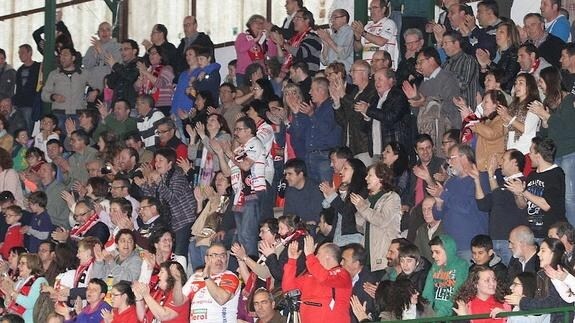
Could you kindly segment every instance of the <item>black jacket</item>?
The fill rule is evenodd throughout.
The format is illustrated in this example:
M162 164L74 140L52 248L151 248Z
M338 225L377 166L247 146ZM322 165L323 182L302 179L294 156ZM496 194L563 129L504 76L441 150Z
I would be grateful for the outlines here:
M535 274L539 271L540 267L539 258L536 253L529 259L525 266L524 271L522 265L518 259L514 257L512 257L508 265L507 274L507 282L512 282L515 277L520 273L525 272L531 272Z
M208 48L210 51L211 59L210 63L215 62L214 45L210 37L206 34L200 31L190 46L186 46L185 38L182 38L176 52L176 59L173 65L175 76L174 82L177 82L179 73L189 68L188 67L185 57L185 52L188 47L193 46Z
M503 76L500 82L501 83L501 87L505 92L510 93L512 88L514 85L514 81L516 77L520 70L520 66L517 60L518 58L518 49L515 47L510 47L501 53L500 59L497 64L493 62L488 66L488 70L498 70L503 72ZM480 84L484 84L485 77L487 72L480 74Z
M348 135L350 140L349 147L354 155L367 152L370 152L369 139L365 128L363 115L361 113L354 111L354 105L358 102L363 101L368 103L372 102L373 98L378 96L374 86L373 81L370 81L365 89L358 95L359 88L353 87L352 91L344 96L340 101L340 108L335 110L335 118L337 123L341 126L343 135L343 142L345 142Z
M346 198L346 201L342 200L339 194L329 205L334 209L336 215L341 213L342 217L341 231L342 235L353 234L358 233L355 218L356 208L350 200ZM357 193L366 199L368 196L367 188L364 188L361 192ZM337 223L337 217L336 217L333 224L334 228L336 227Z
M111 73L107 77L109 87L114 90L113 102L115 102L119 99L127 100L133 108L135 106L136 96L137 96L134 84L139 75L139 72L136 65L138 59L137 58L126 64L118 63L113 65Z
M371 313L373 317L377 317L377 312L374 299L369 296L365 291L363 287L364 283L368 282L370 283L377 284L378 282L377 278L370 272L369 267L364 266L358 275L358 279L355 283L352 288L352 294L358 297L360 303L366 303L366 309L368 314ZM350 307L351 323L355 323L359 322Z

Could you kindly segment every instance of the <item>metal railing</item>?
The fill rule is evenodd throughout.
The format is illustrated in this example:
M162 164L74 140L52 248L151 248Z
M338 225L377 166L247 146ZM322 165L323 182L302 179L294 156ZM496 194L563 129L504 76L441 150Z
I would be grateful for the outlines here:
M501 318L508 317L517 316L536 315L545 314L564 313L564 323L569 323L573 322L570 318L569 314L575 311L575 308L572 304L571 306L531 310L511 312L502 312L497 315L497 318ZM387 322L397 322L426 323L431 322L435 323L442 322L446 322L461 321L477 319L485 319L490 318L489 314L477 314L473 315L441 317L436 317L426 318L407 320L402 320L384 321Z

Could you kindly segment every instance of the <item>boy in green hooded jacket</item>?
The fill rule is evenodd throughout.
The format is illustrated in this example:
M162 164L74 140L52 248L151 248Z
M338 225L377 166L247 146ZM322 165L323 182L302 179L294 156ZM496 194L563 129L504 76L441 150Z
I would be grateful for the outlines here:
M428 274L425 284L422 296L428 301L435 312L435 316L439 317L452 315L453 299L458 290L467 278L469 265L466 261L460 258L456 254L456 242L449 236L444 234L434 238L429 242L434 262Z

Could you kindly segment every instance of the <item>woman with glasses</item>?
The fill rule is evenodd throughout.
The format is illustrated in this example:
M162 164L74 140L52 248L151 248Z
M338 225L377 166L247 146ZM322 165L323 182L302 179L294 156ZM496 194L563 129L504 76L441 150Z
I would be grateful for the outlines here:
M112 311L102 310L102 318L105 323L139 323L135 302L136 304L136 299L130 282L126 281L120 281L114 285L111 291L112 303Z
M159 267L157 287L153 288L142 282L135 282L132 287L135 295L137 316L140 322L165 322L180 323L189 322L189 312L190 308L188 300L183 296L182 289L182 282L186 280L186 274L184 268L179 262L173 261L165 261Z
M149 94L154 98L155 106L167 116L170 114L172 99L174 92L173 82L174 76L173 67L167 64L173 64L176 62L169 62L169 54L164 47L154 45L147 50L148 56L148 64L141 62L136 63L139 72L139 76L134 85L138 95Z
M513 280L509 288L510 293L506 294L509 296L523 298L521 297L534 298L537 288L536 275L531 272L521 272ZM512 316L507 318L507 323L540 323L549 322L549 314L543 314L541 315ZM500 308L495 308L491 313L491 317L494 317L504 310ZM514 305L511 311L515 312L520 311L519 305Z
M42 265L38 254L22 254L18 259L18 268L19 274L18 279L15 283L9 279L3 277L0 289L5 295L4 300L7 310L7 312L20 315L27 322L33 322L33 312L34 306L40 294L42 284L47 284L46 280L42 275Z
M140 275L138 281L149 285L150 291L154 292L157 290L160 278L161 264L170 261L174 261L180 264L185 269L187 265L185 257L173 254L173 248L174 236L172 232L165 228L160 228L152 233L149 239L149 250L145 250L140 253L140 255L143 259Z

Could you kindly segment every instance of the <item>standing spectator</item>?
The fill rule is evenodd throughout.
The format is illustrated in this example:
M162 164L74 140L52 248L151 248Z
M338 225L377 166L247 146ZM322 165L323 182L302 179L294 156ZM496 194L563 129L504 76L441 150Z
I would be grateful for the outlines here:
M245 71L248 65L254 63L258 63L263 66L265 60L277 55L277 47L268 36L264 29L265 17L257 14L251 16L246 23L247 31L238 34L234 45L237 59L236 74L236 79L239 86L247 85L245 78Z
M324 65L328 65L333 62L342 62L345 66L345 70L349 71L353 62L353 30L349 24L350 16L348 12L344 9L336 9L331 14L330 20L331 26L331 34L326 30L322 29L318 29L317 33L322 41L323 46L321 60Z
M218 109L217 108L218 113L222 115L226 121L227 126L233 125L235 122L236 116L241 112L242 106L236 103L235 100L237 89L233 84L229 83L224 83L220 85L219 92L220 103Z
M477 19L472 15L466 15L463 24L460 28L463 36L465 36L469 44L467 47L468 53L473 56L478 51L488 55L492 58L495 58L497 50L496 41L496 30L502 21L499 17L499 9L495 0L482 0L477 5ZM477 21L479 26L474 23Z
M156 137L155 150L162 148L168 148L173 149L176 153L178 159L183 158L187 158L187 148L185 144L175 135L176 130L176 126L173 120L168 117L164 117L156 122Z
M416 70L417 53L423 48L425 42L423 34L418 28L409 28L403 33L404 43L406 47L406 51L399 64L396 71L397 75L397 84L403 84L404 81L414 82L414 84L421 84L422 78Z
M39 95L37 91L37 86L40 69L40 63L33 60L32 57L33 52L32 47L28 44L24 44L19 46L18 54L22 64L18 69L16 73L16 90L13 98L14 104L23 115L26 122L26 128L29 134L31 134L34 122L40 115L39 111L34 111L34 106L37 102Z
M351 76L353 84L356 85L350 93L346 93L345 88L345 81L339 78L329 83L330 95L334 102L335 117L337 122L342 129L343 133L343 141L351 150L354 157L363 161L366 166L371 164L372 159L370 155L369 138L365 133L365 122L362 114L355 110L356 105L362 102L370 103L377 93L373 83L370 79L371 71L370 65L365 60L359 60L354 62L351 68Z
M150 163L153 159L153 153L151 150L145 149L145 146L142 140L142 138L138 132L130 133L125 135L124 143L126 147L135 149L138 153L140 163Z
M542 139L536 136L532 141L530 152L531 161L536 170L528 175L526 182L516 179L506 184L506 188L515 194L515 199L517 206L526 210L526 215L528 218L529 224L536 238L546 238L549 227L553 224L560 221L566 221L565 212L565 174L561 168L553 162L557 148L551 139Z
M503 259L504 263L509 263L512 256L512 252L509 247L508 234L514 228L521 225L528 225L524 210L518 207L515 202L515 198L512 192L505 189L504 183L499 183L496 176L497 162L496 158L490 158L487 170L491 192L484 192L480 178L477 173L472 174L475 184L475 196L478 207L481 211L489 212L489 228L488 233L493 240L494 250ZM525 158L523 154L516 149L506 150L501 159L501 172L504 177L504 180L508 181L518 178L524 182L523 170L525 166Z
M317 182L330 181L332 177L331 171L329 167L329 151L339 145L341 140L341 128L335 121L333 106L333 102L329 96L329 81L324 78L315 78L312 83L312 87L310 92L312 96L312 104L305 102L298 103L295 97L289 97L288 105L295 116L288 133L301 133L305 134L306 157L305 157L307 168L309 172L309 178Z
M561 0L542 0L540 10L541 8L541 14L545 20L545 28L546 32L560 38L563 42L567 43L571 37L570 36L570 26L569 18L560 13L560 9L562 9Z
M50 72L42 90L42 101L48 103L52 103L52 113L58 117L58 124L60 129L64 129L65 120L69 117L76 116L78 110L86 108L86 99L93 101L98 91L92 91L86 96L86 87L88 80L88 73L83 71L75 64L76 58L76 50L73 48L66 47L61 49L59 57L60 67Z
M5 221L8 227L3 240L0 244L0 254L5 261L9 259L10 250L14 247L24 247L24 235L21 231L22 226L21 222L22 214L22 210L18 205L13 205L2 209L5 217Z
M493 242L490 236L486 235L477 235L472 239L470 248L472 252L472 264L469 269L471 274L476 268L483 266L487 267L493 270L497 279L497 283L503 286L506 284L507 272L507 268L500 256L494 252L493 246Z
M155 170L147 169L144 173L145 179L137 178L134 179L136 183L142 190L144 194L151 196L157 196L160 201L166 205L169 210L169 217L171 220L171 228L175 235L175 245L174 249L176 254L186 256L187 252L190 234L190 228L196 217L196 206L192 191L186 178L181 169L176 166L176 153L173 149L167 148L159 148L155 154Z
M0 97L0 113L6 117L7 121L7 133L14 134L16 130L21 129L27 129L27 122L23 112L13 106L12 99L9 97Z
M41 190L45 192L47 196L47 202L46 209L50 217L51 221L54 225L68 229L70 228L69 217L70 211L65 201L61 197L61 193L67 189L61 181L56 178L57 169L55 164L49 163L42 163L37 173L41 183Z
M12 66L6 62L6 54L5 50L0 48L0 96L5 97L11 97L15 94L16 78L16 72Z
M22 228L22 232L28 235L26 242L27 249L32 253L37 253L40 243L48 238L54 228L51 220L46 210L47 202L47 195L42 191L38 191L30 194L27 200L30 210L33 214L29 225Z
M100 123L94 132L93 136L96 138L102 137L105 132L114 134L118 138L123 138L126 134L137 130L137 123L136 119L130 116L132 107L128 101L121 99L115 101L111 114L108 110L107 106L100 102L97 105L101 118Z
M136 100L136 109L138 113L137 126L139 134L142 139L145 148L149 148L154 146L155 142L157 126L157 122L165 116L160 110L155 109L155 105L153 97L148 94L139 96Z
M172 66L168 65L169 59L165 47L153 46L148 49L147 62L137 62L136 64L139 74L139 76L134 85L138 96L147 94L154 97L155 107L165 114L164 115L169 116L171 108L172 97L174 93L174 88L173 84L174 76L174 72Z
M294 28L295 34L286 42L283 36L277 32L272 33L271 37L278 47L278 56L284 56L284 62L282 66L282 72L286 74L293 63L300 62L305 62L312 76L320 69L320 59L322 46L320 37L311 29L315 28L315 22L313 13L304 8L298 10L293 18Z
M150 40L146 39L142 40L142 45L146 48L146 53L143 58L149 61L149 56L152 55L147 52L153 47L161 47L164 54L166 58L163 64L172 66L172 71L176 69L178 59L177 58L177 49L173 44L168 41L168 31L165 25L161 24L156 24L152 29L150 36Z
M211 63L215 62L214 44L210 38L210 36L203 32L198 32L198 24L196 16L186 16L183 21L184 35L185 37L181 39L179 46L178 45L176 57L178 59L174 68L176 75L184 71L187 67L186 61L187 51L191 46L202 47L210 49L212 59Z
M352 280L352 295L358 298L361 304L365 304L366 312L373 315L376 312L374 300L364 289L364 283L368 282L373 284L376 283L376 278L372 275L368 266L366 266L367 260L367 254L365 249L360 243L352 243L342 247L341 264L344 269L349 273ZM358 323L358 321L354 315L350 312L351 318L351 322Z
M369 195L367 199L355 193L351 193L351 201L357 209L356 216L356 221L358 229L364 233L364 243L368 257L367 265L369 266L372 272L382 270L388 266L387 260L382 257L390 245L393 239L398 238L400 233L401 209L401 201L399 195L393 191L393 171L381 161L369 167L366 179Z
M66 161L63 161L60 167L62 168L64 181L63 181L66 186L70 187L77 181L83 184L86 182L89 176L85 166L87 162L92 160L97 159L98 154L97 150L89 146L90 138L84 130L80 129L73 132L71 138L71 143L74 154Z
M468 261L471 259L471 251L468 249L472 238L478 234L486 234L488 231L488 218L487 214L479 210L475 201L475 186L471 174L477 171L474 153L471 147L463 144L459 144L450 149L449 164L453 176L448 179L445 183L445 187L439 184L427 189L430 194L436 198L436 204L434 208L434 213L437 218L442 220L444 231L454 239L457 245L457 255L462 258Z
M488 71L499 70L502 74L500 81L502 89L510 94L513 85L513 81L520 68L518 61L518 49L520 40L516 25L511 21L507 21L499 24L497 28L496 35L497 54L495 55L500 57L497 62L490 59L490 54L483 51L476 51L475 57L477 58L481 68L481 77L484 83Z
M350 274L340 266L341 253L338 247L331 243L324 244L318 248L317 253L313 254L315 249L313 238L308 234L304 239L304 246L303 250L306 258L307 273L296 277L296 261L300 253L297 242L290 243L288 249L289 260L284 267L284 277L282 281L282 290L285 292L297 289L301 290L301 300L322 304L318 306L308 305L306 301L302 303L300 310L302 321L309 322L335 322L350 323L350 307L349 303L352 293L352 284Z
M476 96L479 89L479 65L475 57L464 52L462 48L462 37L460 33L456 31L444 33L442 40L442 47L445 51L448 57L448 59L442 64L442 68L453 73L456 76L460 90L460 94L464 99L467 104L473 107L477 105Z
M285 202L283 215L293 215L298 216L304 221L316 225L319 219L319 215L322 207L322 197L320 189L318 189L318 183L308 178L306 166L304 161L300 159L292 159L287 161L284 167L284 173L287 184L285 192Z
M388 17L390 8L387 0L373 0L369 2L370 16L370 20L364 27L363 23L357 20L352 23L354 35L354 50L362 52L362 58L370 63L373 53L376 49L385 50L391 55L393 69L397 68L399 61L400 50L397 41L398 30L394 21Z
M560 67L560 61L559 63L561 52L556 49L564 47L565 43L562 39L545 31L545 19L538 13L529 13L523 18L524 26L522 30L520 30L521 40L529 42L536 46L541 57L542 57L552 65L556 67Z
M525 43L519 46L518 53L517 61L520 66L520 72L528 73L534 76L538 81L540 73L543 69L551 66L551 64L544 58L540 56L539 51L535 45L531 43ZM517 74L512 77L516 78Z
M133 39L127 39L122 42L121 47L121 55L122 61L118 62L113 56L109 55L106 56L106 63L112 67L112 72L107 77L108 86L113 90L113 102L123 99L129 102L130 106L134 106L136 99L136 92L134 86L134 84L138 77L139 73L137 66L139 50L138 44Z
M221 169L225 176L230 177L234 193L234 203L235 219L237 230L238 240L249 256L257 256L257 238L258 222L267 216L262 213L261 200L265 197L266 191L265 170L266 154L264 146L256 136L256 125L252 118L242 117L235 122L234 135L239 145L233 152L228 144L215 141L210 144L218 156Z
M104 83L104 79L112 70L112 66L107 64L106 56L112 56L116 62L121 59L121 47L112 36L112 25L107 22L103 22L98 25L97 37L93 36L89 42L93 45L88 48L82 60L86 73L89 73L88 83L92 88L97 89L102 92L105 86Z

